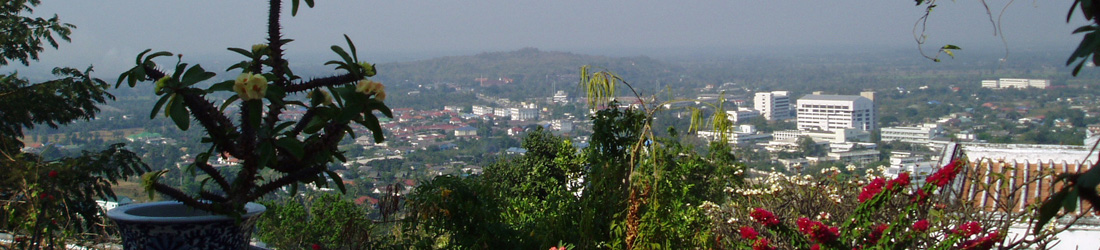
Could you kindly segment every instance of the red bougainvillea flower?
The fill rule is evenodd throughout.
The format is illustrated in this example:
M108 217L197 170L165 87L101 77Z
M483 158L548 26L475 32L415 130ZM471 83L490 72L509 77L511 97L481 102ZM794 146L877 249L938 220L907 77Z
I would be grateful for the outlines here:
M955 160L945 166L935 173L931 175L927 178L927 183L932 183L938 187L942 187L955 178L960 171L961 170L959 165L961 164L959 160Z
M986 250L991 249L994 245L1002 240L1002 236L996 231L995 231L986 236L976 239L970 240L963 242L961 249L968 250Z
M896 191L902 189L906 187L910 184L911 180L910 176L908 172L904 172L900 174L894 179L889 181L886 186L885 190L892 190Z
M763 237L759 237L753 244L753 250L770 250L775 249L769 245L769 241L765 238Z
M838 227L829 227L819 221L814 221L804 217L798 219L796 223L799 231L815 242L821 242L821 243L834 241L839 238L839 231Z
M922 190L918 190L918 192L911 197L911 202L915 202L919 204L923 205L926 200L928 199L929 195L925 190L921 189Z
M821 249L820 244L815 244L813 245L812 245L810 249L813 250L819 250Z
M961 236L964 238L980 233L982 229L982 227L980 223L976 221L971 221L961 225L952 232L955 234Z
M913 230L919 232L923 232L927 231L930 227L930 223L925 219L923 219L915 222L912 226Z
M59 175L58 171L54 170L50 170L47 175L51 178L55 178Z
M863 203L864 202L871 199L876 195L881 192L885 184L885 179L881 178L876 178L869 183L868 185L863 187L861 192L858 197L859 202Z
M759 235L759 234L753 227L749 226L744 226L739 229L740 234L743 239L752 240L756 240Z
M311 247L312 250L320 250L321 248L322 247L318 244L312 244Z
M873 244L877 242L882 238L883 234L884 231L889 228L888 224L883 223L878 225L873 228L872 229L870 233L867 237L866 242L869 244Z
M764 225L765 226L774 226L780 223L777 217L771 212L762 208L756 208L749 214L755 221Z

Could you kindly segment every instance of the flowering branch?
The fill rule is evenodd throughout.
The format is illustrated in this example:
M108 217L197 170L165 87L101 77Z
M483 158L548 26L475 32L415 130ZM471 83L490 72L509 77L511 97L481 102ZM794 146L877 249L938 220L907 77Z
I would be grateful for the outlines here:
M342 182L338 176L326 170L329 163L345 158L336 146L351 131L350 122L362 124L373 133L376 141L383 141L383 130L373 112L377 110L390 118L393 114L384 102L386 95L382 84L364 79L375 74L374 65L358 61L354 45L345 35L351 54L338 46L331 47L343 60L326 62L348 72L344 74L293 83L297 78L288 67L282 46L291 40L281 38L279 18L282 0L272 0L269 10L267 44L252 45L251 51L238 48L228 48L250 59L231 66L228 70L241 69L242 73L234 80L214 84L206 90L191 87L215 76L196 65L189 68L187 64L177 62L174 73L169 75L156 68L153 58L173 55L168 52L156 52L146 56L147 50L139 54L134 68L121 74L116 87L125 81L132 87L139 81L156 80L155 93L161 98L151 112L153 116L161 112L172 119L181 130L188 130L191 118L198 120L208 137L203 139L212 143L210 151L197 157L193 165L211 177L225 195L202 190L195 196L190 196L177 189L156 182L156 175L150 178L147 190L160 192L193 207L214 212L232 214L240 211L245 204L285 186L299 182L323 185L330 179L343 191ZM241 165L232 181L207 163L211 154L234 157L241 160ZM288 105L307 106L306 115L297 121L283 122L281 116ZM225 101L220 109L207 99L207 92L230 91L236 94ZM266 167L284 175L268 183L257 185L261 171ZM221 110L239 100L239 123L232 122ZM290 94L307 93L309 106L298 100L288 99ZM265 66L271 67L270 72L260 72Z

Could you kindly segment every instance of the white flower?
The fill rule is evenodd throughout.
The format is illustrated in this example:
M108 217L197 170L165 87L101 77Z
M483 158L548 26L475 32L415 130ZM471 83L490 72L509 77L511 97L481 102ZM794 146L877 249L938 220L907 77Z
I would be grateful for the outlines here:
M708 211L720 208L717 204L714 203L709 201L705 201L698 207L701 209L707 210Z

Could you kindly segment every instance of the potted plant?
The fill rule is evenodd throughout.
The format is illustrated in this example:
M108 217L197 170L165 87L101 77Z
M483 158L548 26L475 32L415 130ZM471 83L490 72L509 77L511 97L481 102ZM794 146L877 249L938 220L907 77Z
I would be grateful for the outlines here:
M344 188L339 176L327 168L330 163L346 160L336 145L347 135L354 134L351 123L363 125L372 133L376 142L384 140L376 112L392 118L391 110L383 103L386 96L383 85L366 79L375 75L375 65L359 61L355 46L346 35L348 50L332 45L332 50L342 59L326 62L344 73L334 76L307 80L295 75L288 66L283 47L289 40L283 38L280 25L281 0L270 0L267 43L254 45L250 49L228 48L248 58L230 67L227 71L240 72L237 79L216 83L204 89L198 85L216 76L198 65L190 66L177 60L172 72L163 71L152 59L160 57L170 57L173 53L144 51L137 56L136 66L120 75L116 87L125 82L132 88L139 82L155 82L155 94L160 98L151 110L151 117L161 114L171 118L181 130L189 129L193 118L204 132L203 140L210 148L196 156L190 167L208 176L200 192L191 194L157 181L168 170L149 173L143 176L143 184L150 195L156 192L175 200L154 204L123 207L110 211L109 216L115 219L123 233L125 248L132 249L188 247L202 249L242 248L247 246L252 225L264 207L250 203L286 186L296 191L299 184L327 185L330 179L342 192ZM242 229L219 229L208 235L192 232L185 229L161 236L136 234L175 229L176 225L168 226L164 223L180 221L182 217L191 217L199 221L217 221L222 224L241 225ZM220 171L207 162L218 157L231 157L241 160L237 171ZM239 237L226 245L210 242L209 236L235 233ZM222 92L230 92L230 96L219 105L209 100ZM288 114L287 109L305 109L300 117ZM296 14L300 0L292 0L292 15ZM240 108L230 112L225 109L234 105ZM305 0L306 4L312 8L313 0ZM148 218L166 216L171 218Z

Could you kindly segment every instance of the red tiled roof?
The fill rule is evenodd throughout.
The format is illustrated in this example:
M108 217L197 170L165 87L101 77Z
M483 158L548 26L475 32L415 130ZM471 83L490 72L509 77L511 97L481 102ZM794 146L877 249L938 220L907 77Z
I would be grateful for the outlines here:
M366 202L370 202L371 205L377 204L379 200L368 196L360 196L355 200L355 204L360 205L362 205L366 203Z

